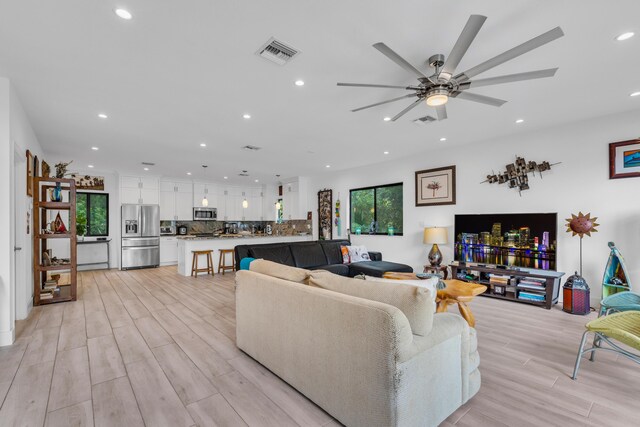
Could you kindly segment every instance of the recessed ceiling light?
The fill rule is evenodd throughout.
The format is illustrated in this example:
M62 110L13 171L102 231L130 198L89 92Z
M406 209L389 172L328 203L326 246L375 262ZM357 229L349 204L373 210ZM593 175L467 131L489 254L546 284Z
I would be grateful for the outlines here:
M625 33L618 35L615 39L618 41L623 41L631 38L636 34L633 32L625 32Z
M260 181L257 179L256 179L253 181L257 183Z
M187 172L187 176L188 174L189 176L193 174L191 172Z
M384 117L383 121L384 120L386 122L390 121L392 119L389 117Z
M147 167L145 167L144 170L147 171L150 169Z
M304 86L305 82L301 80L297 80L296 82L295 80L295 85L298 86Z
M329 168L331 167L331 165L327 165L324 167Z
M99 113L101 114L98 114L98 117L102 119L106 119L109 117L105 114L103 113Z
M88 165L88 168L92 168L95 166L93 165Z
M525 122L524 121L524 119L518 119L514 122L518 124Z
M206 147L207 146L206 143L202 143L201 142L200 147Z
M387 155L388 153L389 155L389 151L384 151L383 154Z
M447 138L443 137L439 139L441 140L439 141L443 142L447 140Z
M99 147L94 147L96 146L90 148L93 150L96 151L100 150L99 149Z
M115 14L119 17L126 20L130 20L132 19L132 15L128 10L120 8L114 10Z
M637 92L632 92L629 96L633 97L640 96L640 91L635 91Z
M226 180L229 178L226 176L225 176L222 178Z
M250 119L251 117L251 115L249 114L244 114L243 117L245 119Z

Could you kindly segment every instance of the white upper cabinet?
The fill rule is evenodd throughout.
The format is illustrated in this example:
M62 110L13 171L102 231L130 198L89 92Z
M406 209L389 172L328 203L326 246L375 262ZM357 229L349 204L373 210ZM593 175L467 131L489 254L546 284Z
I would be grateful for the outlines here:
M120 176L120 202L123 204L159 204L159 180L154 177L124 176Z
M296 181L291 183L285 183L283 186L283 219L287 220L296 219L300 219L299 199L298 184Z
M192 220L192 212L193 186L191 182L167 181L160 181L160 220L180 220L185 221Z

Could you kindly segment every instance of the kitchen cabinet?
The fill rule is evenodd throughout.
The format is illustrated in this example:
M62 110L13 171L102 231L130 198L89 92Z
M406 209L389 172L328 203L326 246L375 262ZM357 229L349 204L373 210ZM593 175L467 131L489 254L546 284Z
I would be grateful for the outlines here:
M152 177L122 176L120 178L120 202L123 204L159 204L160 199L159 188L159 179Z
M298 186L296 182L292 182L283 185L283 219L288 220L295 219L299 219L302 217L300 212L299 205L300 198L299 197Z
M192 212L193 190L191 182L160 181L160 220L176 220L187 221L192 220Z
M160 261L161 265L174 265L178 263L178 239L173 236L164 236L160 238Z

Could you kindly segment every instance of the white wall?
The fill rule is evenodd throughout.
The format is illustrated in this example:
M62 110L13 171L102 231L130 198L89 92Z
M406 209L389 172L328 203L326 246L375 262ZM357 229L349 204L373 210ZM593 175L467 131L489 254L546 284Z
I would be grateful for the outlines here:
M0 346L10 344L14 337L14 320L27 317L32 303L32 234L26 235L26 215L31 205L31 198L26 195L26 161L23 161L27 149L41 160L43 156L43 152L16 93L9 80L0 77L0 146L2 153L0 157L0 197L6 202L0 206L0 223L5 225L2 229L0 243ZM15 257L13 248L16 244L23 248L18 255L18 271L14 269ZM18 160L18 170L14 170L14 160ZM14 172L20 179L14 180Z
M410 264L416 271L422 271L429 248L422 244L422 227L435 225L449 227L449 244L440 246L446 263L453 259L453 223L455 214L474 213L558 212L558 270L566 272L565 278L579 268L579 238L566 233L565 220L572 213L589 212L599 218L599 231L583 241L584 258L583 273L592 290L592 301L597 302L601 295L601 281L609 252L607 241L614 241L625 257L633 283L640 288L640 178L608 180L608 143L636 138L639 134L637 112L611 117L600 118L507 138L442 149L370 166L344 171L335 171L311 178L307 204L314 213L314 229L317 222L317 191L324 188L333 188L334 202L340 191L342 204L343 230L348 228L349 189L367 186L400 182L404 182L404 235L392 237L385 236L351 235L354 244L362 244L371 250L383 252L383 259ZM414 171L456 164L457 170L457 205L415 208ZM530 177L531 189L523 192L522 197L504 185L481 183L492 170L498 172L517 155L536 161L563 162L542 176ZM394 141L395 151L402 151L402 141Z

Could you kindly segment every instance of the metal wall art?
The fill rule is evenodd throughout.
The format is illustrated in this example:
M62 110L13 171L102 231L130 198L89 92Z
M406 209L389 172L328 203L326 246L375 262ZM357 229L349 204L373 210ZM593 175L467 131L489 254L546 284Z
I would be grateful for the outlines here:
M519 191L520 195L522 191L529 189L529 173L539 172L542 179L542 172L549 171L551 167L560 163L560 162L551 164L547 160L537 164L535 161L527 161L521 157L516 157L516 161L505 166L506 170L499 174L492 173L486 177L487 179L481 183L487 182L491 184L495 183L502 184L507 183L509 188L515 188Z
M319 226L318 231L320 240L332 240L332 231L333 227L332 220L332 190L328 189L325 189L318 192L318 222Z

